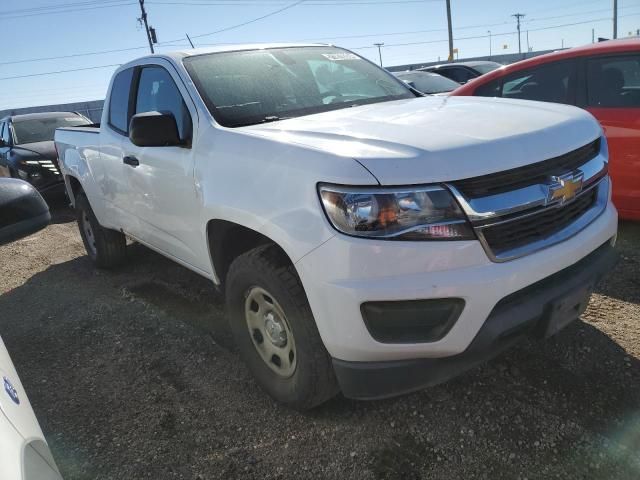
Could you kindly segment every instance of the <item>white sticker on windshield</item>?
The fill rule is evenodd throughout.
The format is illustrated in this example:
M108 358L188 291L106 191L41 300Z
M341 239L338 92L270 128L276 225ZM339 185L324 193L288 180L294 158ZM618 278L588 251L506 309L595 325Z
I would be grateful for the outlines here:
M361 58L352 53L331 53L327 54L322 54L322 57L323 56L329 60L333 61L350 60L358 59Z

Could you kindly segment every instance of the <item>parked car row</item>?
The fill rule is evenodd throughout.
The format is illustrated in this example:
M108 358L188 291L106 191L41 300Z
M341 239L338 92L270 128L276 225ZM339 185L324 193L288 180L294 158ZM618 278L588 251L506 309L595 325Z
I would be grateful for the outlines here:
M452 80L461 85L503 66L499 63L490 61L470 61L468 62L458 62L441 64L422 68L418 70L420 71L436 73Z

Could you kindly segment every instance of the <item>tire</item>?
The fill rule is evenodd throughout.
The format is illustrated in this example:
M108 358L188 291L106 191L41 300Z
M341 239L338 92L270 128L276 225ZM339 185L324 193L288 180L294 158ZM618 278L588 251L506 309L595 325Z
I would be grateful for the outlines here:
M109 269L120 265L126 260L126 239L123 233L102 227L99 223L93 211L85 194L80 192L76 197L75 202L76 217L81 236L88 255L95 265L100 268Z
M286 256L277 246L272 244L258 247L238 257L231 265L226 280L226 292L227 312L231 329L241 357L263 389L278 401L298 410L307 410L333 397L338 389L330 357L323 344L301 283L295 269ZM265 360L275 347L276 352L270 361Z

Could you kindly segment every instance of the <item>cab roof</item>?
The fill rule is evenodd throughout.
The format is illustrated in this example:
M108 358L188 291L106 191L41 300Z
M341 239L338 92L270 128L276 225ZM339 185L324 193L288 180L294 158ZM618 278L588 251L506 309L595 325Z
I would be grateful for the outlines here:
M129 63L139 62L141 59L152 58L167 58L176 61L180 61L184 58L194 56L206 54L240 51L263 50L277 48L315 47L328 47L334 45L319 43L256 43L252 44L229 44L206 47L202 47L191 49L185 49L159 54L149 55L137 59ZM120 68L128 66L127 63Z

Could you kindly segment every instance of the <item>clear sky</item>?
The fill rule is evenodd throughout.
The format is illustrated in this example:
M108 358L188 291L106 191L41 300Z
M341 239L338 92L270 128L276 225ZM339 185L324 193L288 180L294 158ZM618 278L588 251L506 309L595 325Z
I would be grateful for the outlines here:
M448 53L445 0L198 0L145 0L149 21L157 31L159 52L189 47L184 34L189 34L197 46L225 43L289 41L315 41L331 43L353 49L358 53L377 61L379 53L372 43L385 42L382 52L384 66L445 59ZM137 20L141 13L137 0L0 0L0 29L3 40L0 58L0 109L103 98L114 66L149 52L145 34ZM593 27L596 37L612 37L612 0L451 0L455 45L461 58L489 54L489 29L493 53L516 53L518 48L514 13L526 13L522 23L522 50L527 48L527 29L529 46L534 50L551 49L590 43ZM619 0L619 38L640 29L640 0ZM48 72L76 69L84 70L53 74Z

